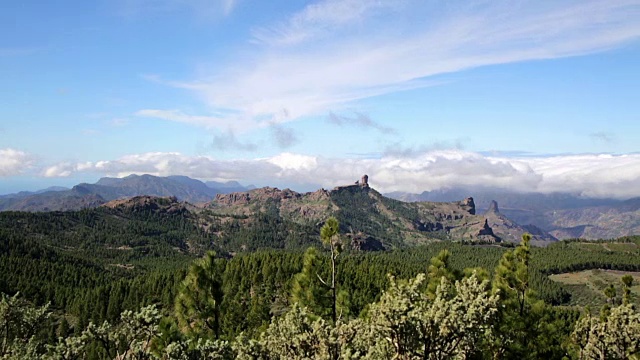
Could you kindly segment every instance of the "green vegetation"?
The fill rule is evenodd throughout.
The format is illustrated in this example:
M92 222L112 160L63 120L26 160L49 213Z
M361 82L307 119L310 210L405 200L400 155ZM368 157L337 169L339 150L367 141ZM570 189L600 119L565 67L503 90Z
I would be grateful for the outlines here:
M458 272L448 267L449 253L445 249L430 261L429 271L404 280L389 275L386 289L357 316L326 320L298 302L291 303L282 315L269 319L261 329L236 335L222 335L219 330L224 306L220 305L224 280L220 278L223 264L211 252L191 266L175 300L175 309L159 310L156 305L145 306L139 312L123 311L117 322L89 323L72 335L65 334L65 317L51 312L48 305L36 307L18 297L2 295L0 302L0 355L4 359L189 359L211 358L222 359L453 359L570 359L629 359L640 353L640 315L628 301L629 289L634 282L630 276L622 276L623 295L619 305L605 305L599 316L570 309L555 308L538 299L529 282L532 253L525 235L521 244L501 256L491 284L488 272L478 268ZM328 239L335 236L333 222L328 222L324 232ZM52 331L54 323L59 323L56 331Z
M610 284L614 284L617 293L622 295L622 277L628 275L632 277L634 285L630 289L631 302L640 305L640 272L628 272L613 270L608 270L594 269L575 272L550 275L551 280L562 284L570 292L571 296L570 305L587 306L593 306L598 307L604 305L607 299L604 292Z
M184 212L126 208L102 208L62 213L0 213L0 290L8 307L24 310L28 332L0 333L18 347L39 354L55 354L51 346L63 349L77 345L76 354L65 358L112 359L131 343L141 347L126 354L139 354L139 358L183 356L194 358L221 351L227 354L290 354L277 339L286 335L294 341L315 339L310 349L349 358L385 356L400 351L407 357L424 356L426 341L436 335L426 325L450 320L425 317L427 313L465 311L483 334L455 330L462 347L442 350L442 354L477 358L487 353L500 354L504 358L560 358L591 345L571 335L580 312L574 308L554 306L591 304L594 310L604 303L617 318L633 318L635 313L624 310L626 290L615 271L640 271L640 236L590 243L578 240L559 242L546 248L531 248L525 243L514 249L442 241L416 247L368 253L343 250L345 224L327 220L327 231L316 225L293 225L278 217L274 210L257 217L262 221L245 223L247 217L213 217L207 232ZM600 269L599 278L590 278L590 285L568 285L554 281L561 274ZM407 330L403 351L397 343L384 343L397 326ZM459 308L462 294L467 299L481 299L490 307ZM404 314L404 323L377 323L379 314ZM628 292L631 305L637 302L638 278L632 277ZM608 316L589 321L590 327L605 326ZM602 292L615 283L615 294L608 302ZM123 329L122 318L138 323L138 328ZM591 293L577 294L573 286L589 286ZM322 243L326 245L304 253L301 249ZM494 310L491 297L500 296ZM476 311L485 314L486 318L474 318ZM364 223L383 232L383 226ZM9 354L7 340L2 354Z

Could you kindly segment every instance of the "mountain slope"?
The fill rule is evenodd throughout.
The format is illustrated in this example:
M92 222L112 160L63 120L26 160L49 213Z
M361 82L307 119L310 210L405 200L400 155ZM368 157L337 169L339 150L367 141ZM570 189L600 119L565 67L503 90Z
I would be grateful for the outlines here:
M462 201L444 203L428 202L408 203L386 197L365 184L341 186L329 191L323 189L303 194L288 189L264 188L245 192L228 194L218 194L212 202L206 205L207 210L214 214L218 219L226 217L242 217L249 219L264 214L304 226L319 227L326 218L334 215L340 222L342 231L356 244L368 239L372 242L380 242L378 247L387 248L419 244L440 239L495 242L519 242L521 234L505 234L504 240L496 236L483 215L476 215L473 199L469 198ZM541 239L541 243L552 240Z
M79 184L91 191L100 195L109 200L113 199L143 195L167 197L165 196L174 196L183 201L196 202L205 202L210 200L216 193L214 190L206 186L203 182L183 176L158 177L150 175L131 175L124 178L102 178L95 184Z
M487 220L489 225L493 230L496 235L502 238L520 238L524 233L528 233L532 236L531 243L534 245L544 245L557 239L536 226L532 225L521 226L504 215L500 212L497 201L491 201L489 208L484 214L484 216Z
M613 199L596 199L586 198L575 194L565 193L540 194L536 193L520 193L487 189L451 189L425 192L421 194L412 194L397 192L388 195L406 201L446 201L462 194L473 194L474 198L479 209L490 208L492 199L497 200L501 205L502 209L500 213L516 223L520 224L531 233L542 235L546 233L558 239L577 238L593 239L608 238L614 238L630 235L640 234L640 198L624 201Z
M98 194L87 191L83 188L75 188L63 191L50 191L17 198L7 199L0 200L0 210L27 211L59 211L76 210L86 208L91 208L96 207L106 202L104 198Z
M613 206L607 206L589 207L578 209L569 209L554 211L548 211L544 213L545 219L549 224L550 229L550 233L559 238L574 238L597 239L615 238L620 237L640 234L640 198L634 198Z

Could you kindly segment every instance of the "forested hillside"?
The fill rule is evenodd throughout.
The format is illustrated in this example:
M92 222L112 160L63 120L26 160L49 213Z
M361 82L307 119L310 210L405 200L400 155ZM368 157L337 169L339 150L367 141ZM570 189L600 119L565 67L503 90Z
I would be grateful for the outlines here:
M159 341L177 342L196 355L199 351L222 351L229 356L239 356L239 352L221 343L212 343L200 348L188 339L228 339L238 346L246 339L255 338L262 351L271 351L264 337L285 321L294 322L285 326L292 332L306 322L313 328L320 326L308 312L322 314L329 298L321 282L331 277L331 255L321 243L319 230L313 241L289 250L266 250L226 255L203 230L184 217L186 209L170 199L150 204L139 198L135 203L128 202L99 210L68 213L6 213L1 215L0 292L19 297L3 300L5 312L15 308L32 313L29 307L48 304L47 317L39 320L34 352L56 354L44 343L55 344L59 336L85 340L77 350L80 358L113 358L123 343L100 343L100 336L107 336L109 331L122 331L119 318L135 316L125 311L143 309L139 316L152 316L143 323L153 327L153 343L166 359L171 348ZM449 282L470 281L466 286L479 286L474 293L489 302L480 289L485 288L469 280L470 269L475 267L478 281L489 277L495 283L504 271L520 271L502 263L513 260L513 250L504 247L468 245L447 241L384 252L339 252L349 240L338 225L333 241L339 241L335 259L337 300L344 326L357 326L351 321L375 321L371 314L385 309L381 302L400 301L407 291L432 291L421 306L431 304L440 287L438 279L444 275ZM547 275L587 269L640 270L640 238L623 238L586 251L581 241L560 242L546 248L527 248L526 275L526 301L541 300L545 310L535 316L559 327L547 349L538 349L553 358L568 350L562 343L568 339L581 311L575 308L549 307L570 303L572 294ZM215 318L215 324L206 331L180 324L181 316ZM606 302L612 305L623 302L638 303L637 294L627 291L624 284L616 284L616 294ZM322 331L347 331L326 317ZM212 248L218 248L219 256L207 255L188 270L189 263ZM26 345L30 338L16 339L17 333L4 333L5 337ZM410 290L393 279L416 279ZM310 244L326 251L303 253L303 248ZM207 311L194 308L200 300L214 307ZM105 321L114 324L99 331L90 327ZM456 299L456 292L447 287L446 299ZM400 292L387 299L383 297L385 289ZM475 357L492 350L477 348ZM477 325L495 327L499 324L490 322ZM151 344L147 342L142 351L149 353ZM275 235L267 232L261 238L268 239ZM255 231L273 229L266 223L264 228ZM429 274L422 281L419 273ZM540 307L533 301L531 310ZM386 354L392 349L378 349ZM379 353L367 355L374 359Z
M530 345L514 348L503 343L501 350L521 354L526 348L554 359L570 350L566 345L582 310L566 306L583 303L588 295L592 304L638 304L638 295L632 283L616 283L598 294L550 280L549 276L591 269L640 271L640 237L623 238L606 242L560 241L544 248L529 247L530 237L527 236L526 251L510 245L469 241L452 237L464 230L445 232L444 228L431 228L433 223L449 221L465 224L475 217L471 203L420 203L414 206L379 196L375 191L352 186L310 197L275 189L217 197L218 204L212 204L203 210L173 198L143 197L114 201L95 209L46 213L0 212L0 292L8 296L3 300L2 317L7 325L18 317L38 314L37 332L1 331L0 336L5 338L2 353L28 356L15 349L32 349L37 356L54 356L53 344L67 352L69 345L59 337L77 340L76 358L117 358L118 349L129 346L118 341L128 336L121 321L142 321L150 337L140 344L141 358L149 358L152 347L166 359L175 345L199 359L198 351L220 351L240 357L244 340L268 353L270 345L262 342L282 321L294 322L277 331L287 331L303 325L322 330L331 340L334 332L355 331L359 326L373 326L371 337L340 345L332 340L322 346L364 357L363 348L348 348L381 336L376 317L404 301L419 301L420 306L433 306L439 296L452 307L460 296L476 296L490 306L481 312L496 315L474 320L480 328L508 335L513 319L500 311L500 294L491 292L507 285L500 285L498 278L508 282L520 281L507 287L521 286L520 307L527 302L536 316L525 321L546 321L542 323L560 333L532 335L520 328L521 336L553 336L546 349L529 349ZM468 354L477 357L495 350L486 346L499 340L486 338L484 335L474 334L474 346L480 346ZM380 354L392 354L393 348L381 348L366 356L379 359ZM430 241L407 240L423 231ZM321 219L321 214L335 213L335 220ZM473 295L464 295L458 287L468 287ZM397 224L415 225L413 232ZM525 251L526 261L514 254ZM309 349L315 358L326 358ZM410 284L398 279L415 279ZM108 327L94 328L107 321Z

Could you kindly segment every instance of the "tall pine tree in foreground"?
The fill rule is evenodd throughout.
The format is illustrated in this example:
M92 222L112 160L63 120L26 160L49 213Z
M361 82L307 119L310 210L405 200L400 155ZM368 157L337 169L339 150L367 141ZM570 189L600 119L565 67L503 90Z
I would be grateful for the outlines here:
M322 227L320 232L322 243L329 251L329 266L328 271L322 271L323 262L315 248L310 248L305 252L302 271L295 276L292 283L292 302L311 309L315 314L330 318L334 323L340 318L348 314L348 297L346 292L338 290L338 267L337 260L343 249L343 245L339 233L339 221L334 217L330 217ZM328 272L328 276L321 275Z
M175 315L181 329L185 334L196 337L213 337L218 338L220 334L220 306L223 298L222 287L222 276L224 264L218 264L215 259L216 253L210 250L205 257L194 262L181 286L175 301Z

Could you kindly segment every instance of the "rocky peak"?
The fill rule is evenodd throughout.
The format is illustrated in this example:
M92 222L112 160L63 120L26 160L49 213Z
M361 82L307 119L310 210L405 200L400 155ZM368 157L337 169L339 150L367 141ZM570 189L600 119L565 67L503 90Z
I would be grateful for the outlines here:
M363 187L369 187L368 180L369 178L367 174L363 175L360 181L360 186Z
M220 193L216 194L214 201L216 203L225 205L229 206L233 205L240 204L244 205L249 203L250 197L249 192L235 192L237 193L224 194Z
M315 192L308 193L306 194L307 198L313 201L315 201L328 200L330 196L328 191L323 188L323 189L316 190Z
M354 182L356 183L352 185L348 185L336 186L331 192L335 191L348 190L352 192L355 190L356 191L359 189L369 190L370 188L368 181L369 177L365 174L358 180Z
M485 241L492 242L501 242L501 238L494 234L493 229L489 226L488 221L486 218L484 221L483 227L479 230L477 235L478 239Z
M497 201L493 200L490 203L489 207L487 211L487 213L491 213L500 214L499 209Z
M474 215L476 214L476 210L474 200L471 196L459 202L460 206L464 208L469 214Z

